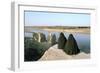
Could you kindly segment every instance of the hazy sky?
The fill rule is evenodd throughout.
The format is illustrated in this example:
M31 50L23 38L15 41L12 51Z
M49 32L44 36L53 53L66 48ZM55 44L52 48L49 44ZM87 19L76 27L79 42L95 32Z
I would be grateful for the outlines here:
M46 12L38 12L34 11L36 12L32 11L25 11L25 26L58 26L59 25L64 26L62 25L67 26L90 26L90 15L88 14L82 14L68 13L60 13Z

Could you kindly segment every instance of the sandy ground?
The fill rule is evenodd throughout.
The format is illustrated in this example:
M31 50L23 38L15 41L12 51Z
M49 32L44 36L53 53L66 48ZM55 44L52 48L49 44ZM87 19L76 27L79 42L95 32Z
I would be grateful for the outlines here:
M82 52L76 55L71 55L73 56L68 55L63 51L62 50L57 48L57 45L53 45L55 46L49 48L39 60L41 61L46 60L61 60L74 59L89 59L90 58L90 54L85 54L87 53Z

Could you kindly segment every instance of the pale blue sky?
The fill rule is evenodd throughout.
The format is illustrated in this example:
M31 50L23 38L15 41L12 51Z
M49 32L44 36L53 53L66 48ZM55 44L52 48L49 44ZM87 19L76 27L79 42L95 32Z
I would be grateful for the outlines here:
M32 11L25 11L25 26L60 26L58 25L65 26L90 26L90 14L82 14L68 13L60 13L46 12L40 12L34 11L36 12Z

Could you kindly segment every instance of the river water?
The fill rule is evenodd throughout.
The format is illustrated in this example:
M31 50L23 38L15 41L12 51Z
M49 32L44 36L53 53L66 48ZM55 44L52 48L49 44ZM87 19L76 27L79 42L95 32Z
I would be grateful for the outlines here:
M86 53L90 53L90 47L91 49L90 44L90 34L80 33L72 33L70 34L74 34L73 35L77 42L78 46L80 50ZM24 37L32 37L34 31L35 32L39 32L44 33L46 37L50 34L49 33L48 31L41 30L37 29L39 30L34 29L29 32L25 32L24 34ZM51 34L55 34L58 41L58 38L60 34L60 32L51 32ZM64 34L68 40L68 37L70 33L64 32Z

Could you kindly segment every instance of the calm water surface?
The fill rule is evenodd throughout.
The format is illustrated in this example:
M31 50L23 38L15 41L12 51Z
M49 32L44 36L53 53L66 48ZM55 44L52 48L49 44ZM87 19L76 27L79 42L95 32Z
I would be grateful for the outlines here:
M76 33L72 33L77 42L78 46L80 50L86 53L90 53L90 47L91 49L90 44L90 34ZM31 32L25 32L24 36L27 37L32 37L34 31L35 32L39 32L44 33L46 37L48 36L49 32L47 31L41 30L37 30L33 29L35 30L31 30ZM58 39L58 38L60 34L60 32L51 32L51 34L55 34L57 39ZM68 33L64 32L64 34L68 40L68 37L70 33Z

